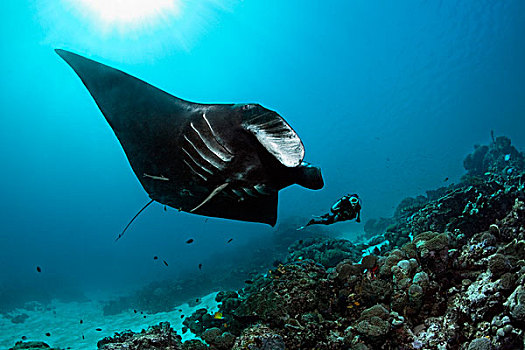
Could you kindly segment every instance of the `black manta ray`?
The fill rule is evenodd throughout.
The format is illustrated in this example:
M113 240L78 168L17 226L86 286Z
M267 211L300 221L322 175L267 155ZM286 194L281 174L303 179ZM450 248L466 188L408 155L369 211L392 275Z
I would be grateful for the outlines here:
M298 135L280 115L257 104L204 104L189 102L171 95L145 82L116 69L64 50L55 51L74 69L92 96L119 140L135 174L145 190L153 201L187 212L201 215L276 225L277 214L278 191L292 184L298 184L310 189L319 189L324 186L320 169L303 162L304 147Z

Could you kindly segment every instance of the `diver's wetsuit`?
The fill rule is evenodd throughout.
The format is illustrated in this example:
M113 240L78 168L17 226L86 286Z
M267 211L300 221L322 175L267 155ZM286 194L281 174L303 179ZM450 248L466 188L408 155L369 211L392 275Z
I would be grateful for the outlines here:
M316 224L320 224L329 225L341 221L351 220L355 218L356 222L360 222L360 214L361 206L359 198L357 194L350 194L344 196L335 203L331 208L330 213L325 214L321 216L311 219L304 227Z

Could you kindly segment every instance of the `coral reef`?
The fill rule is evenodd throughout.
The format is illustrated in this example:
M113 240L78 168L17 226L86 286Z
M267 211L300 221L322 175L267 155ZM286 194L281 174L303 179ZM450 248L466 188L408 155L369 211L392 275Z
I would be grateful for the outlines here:
M156 326L153 326L139 333L135 333L131 331L125 331L120 333L116 333L113 337L107 337L101 340L97 344L97 348L101 350L118 350L122 349L137 350L153 350L157 349L170 350L177 350L181 349L182 345L180 336L176 334L170 326L169 322L163 322Z
M525 166L525 156L514 147L511 144L511 140L504 136L496 137L491 144L482 146L476 145L473 153L468 155L464 161L464 166L467 171L467 176L480 176L485 174L488 172L496 174L505 175L512 174L513 172L522 170Z
M237 292L224 293L221 297L222 327L211 315L199 314L187 320L187 326L201 337L211 326L216 337L221 333L236 337L233 348L254 349L268 348L267 342L274 341L276 349L378 349L521 349L524 345L525 305L525 194L524 156L513 148L508 139L499 137L489 146L474 151L464 162L468 173L460 183L428 192L426 196L403 199L392 218L376 220L367 225L367 236L374 236L365 245L320 238L295 242L289 247L290 256L285 263L255 278L252 284ZM367 252L360 260L361 251ZM210 348L219 348L210 343Z
M272 331L269 327L259 324L252 327L250 327L244 330L241 335L236 341L231 350L242 350L246 349L253 350L284 350L286 347L282 338L277 332Z
M319 263L328 268L331 267L335 267L342 259L351 259L356 261L360 259L362 254L361 250L349 241L324 237L316 237L305 240L299 240L295 242L288 248L289 254L287 262L291 262L306 259L311 259Z
M367 220L364 226L365 236L365 237L370 238L374 236L380 235L384 233L390 225L394 224L395 220L392 218L382 218L376 219L372 218L372 219Z

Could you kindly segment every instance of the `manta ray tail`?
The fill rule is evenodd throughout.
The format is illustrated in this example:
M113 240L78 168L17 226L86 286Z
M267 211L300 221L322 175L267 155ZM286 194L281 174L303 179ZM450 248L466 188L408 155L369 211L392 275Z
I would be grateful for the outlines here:
M154 202L154 200L152 199L143 207L137 213L131 220L124 229L119 235L116 239L115 241L117 241L121 238L132 223L138 216L141 212L147 208L150 204Z

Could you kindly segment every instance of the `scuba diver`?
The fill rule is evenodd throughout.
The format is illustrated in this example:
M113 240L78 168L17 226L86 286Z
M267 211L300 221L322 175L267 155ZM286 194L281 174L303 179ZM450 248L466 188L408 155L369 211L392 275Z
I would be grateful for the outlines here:
M357 194L347 194L341 198L331 207L330 212L321 216L316 217L312 219L305 225L298 228L299 231L310 225L319 224L330 225L337 222L351 220L356 218L356 222L360 222L360 218L361 202Z

